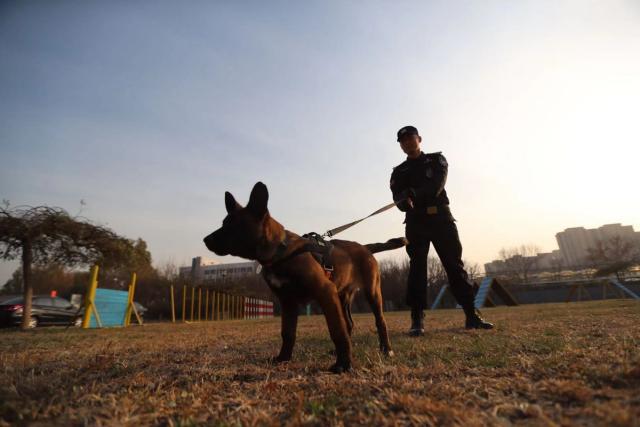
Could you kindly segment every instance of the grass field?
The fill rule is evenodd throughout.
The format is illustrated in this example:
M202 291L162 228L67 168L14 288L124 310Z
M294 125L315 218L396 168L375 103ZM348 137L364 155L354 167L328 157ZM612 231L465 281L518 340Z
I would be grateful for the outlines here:
M599 302L537 305L483 310L483 314L498 327L493 331L464 331L462 311L448 310L427 313L427 336L416 339L404 335L408 322L408 312L386 314L396 357L388 360L379 355L372 315L355 315L354 344L356 371L343 375L332 375L325 370L333 362L332 347L322 316L301 317L293 362L275 367L268 362L279 348L279 319L189 324L154 324L126 329L90 330L51 328L25 332L2 329L0 338L0 424L67 425L282 425L640 425L640 303L628 300Z

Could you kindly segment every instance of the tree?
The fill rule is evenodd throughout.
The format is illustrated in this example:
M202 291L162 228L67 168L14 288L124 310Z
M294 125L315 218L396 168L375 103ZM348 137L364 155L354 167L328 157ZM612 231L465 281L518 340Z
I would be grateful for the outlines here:
M59 295L70 293L74 283L74 274L63 266L56 264L50 264L42 266L33 266L31 278L32 288L34 293L47 293L55 288ZM23 292L22 268L18 268L0 291L0 293L7 294L15 294Z
M640 264L640 247L636 245L629 239L625 239L618 235L605 240L598 240L595 245L587 250L588 254L587 259L592 266L596 269L594 276L599 277L615 274L619 281L622 279L622 274L634 265Z
M400 261L389 259L380 261L381 290L384 301L391 301L395 309L402 307L406 307L405 301L407 281L409 270L409 262L407 258ZM356 309L368 307L368 303L365 300L364 296L359 292L356 296L354 303Z
M505 272L513 278L526 284L529 278L529 274L536 268L538 260L537 255L540 250L537 246L529 244L531 245L522 245L518 247L506 248L502 248L499 253L500 259L504 262L505 268Z
M122 248L124 254L118 259L104 259L100 260L100 264L103 276L103 287L118 289L124 289L129 283L132 271L136 272L138 283L151 280L152 281L157 278L157 273L152 264L152 258L146 243L143 239L139 238L134 241L130 241L128 246Z
M107 228L93 224L84 218L71 217L63 208L43 206L19 206L11 209L7 201L0 209L0 258L7 260L22 258L22 278L24 302L22 328L27 329L31 321L31 306L33 293L32 272L33 265L57 264L62 265L85 265L96 262L112 265L126 262L126 258L133 250L133 245L129 240L119 236Z
M473 263L466 260L463 260L463 264L465 265L465 269L467 272L470 280L473 281L477 279L483 275L482 272L480 265L477 263Z
M445 270L440 260L434 256L430 255L427 258L427 284L428 288L432 290L440 287L448 282L448 278Z
M562 271L564 270L564 261L561 256L557 255L553 255L551 259L550 258L549 263L551 270L554 274L555 279L558 280L560 279Z
M22 273L20 267L13 272L11 277L3 286L1 290L3 294L8 294L8 295L21 293L22 289Z
M169 281L177 281L179 277L179 270L177 264L172 260L167 260L160 265L157 269L159 276Z

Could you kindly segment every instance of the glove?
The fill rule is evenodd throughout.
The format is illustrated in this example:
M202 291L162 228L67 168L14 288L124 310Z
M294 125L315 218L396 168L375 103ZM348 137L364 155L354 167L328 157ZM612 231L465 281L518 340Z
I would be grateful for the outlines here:
M406 212L412 210L414 206L413 201L415 200L416 196L415 190L412 188L408 188L399 194L399 199L397 202L397 206L401 211Z

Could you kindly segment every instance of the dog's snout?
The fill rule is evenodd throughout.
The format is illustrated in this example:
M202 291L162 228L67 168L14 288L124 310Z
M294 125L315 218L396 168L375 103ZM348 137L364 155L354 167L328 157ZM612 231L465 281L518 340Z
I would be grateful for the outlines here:
M224 236L223 236L219 229L204 238L203 241L208 250L215 253L219 255L225 255L229 252L226 247Z
M211 237L213 236L213 233L208 235L203 239L203 241L205 245L209 250L214 251L215 243L215 238Z

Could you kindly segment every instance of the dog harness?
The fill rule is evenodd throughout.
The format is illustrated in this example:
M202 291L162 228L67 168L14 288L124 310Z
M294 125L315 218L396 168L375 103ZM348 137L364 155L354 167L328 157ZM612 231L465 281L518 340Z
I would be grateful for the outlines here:
M272 268L303 253L309 252L320 265L323 269L327 278L331 279L334 269L331 260L331 254L334 245L315 232L304 234L301 238L307 240L304 244L290 253L285 255L287 249L289 245L286 241L282 242L278 248L276 254L272 260L265 262L259 262L264 268Z

